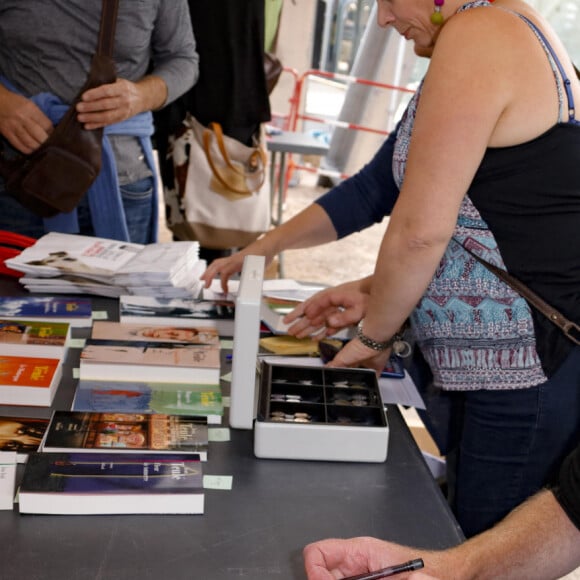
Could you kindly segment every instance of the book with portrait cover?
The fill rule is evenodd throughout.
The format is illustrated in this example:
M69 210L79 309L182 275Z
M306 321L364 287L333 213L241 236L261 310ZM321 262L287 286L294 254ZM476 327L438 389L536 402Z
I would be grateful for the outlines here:
M119 320L123 323L154 325L175 325L199 328L207 327L217 329L220 336L233 336L234 329L235 307L234 302L227 300L209 300L190 298L169 298L145 296L134 296L124 295L119 298Z
M65 297L7 296L0 296L0 319L11 319L15 318L39 321L64 322L69 324L73 327L90 327L92 323L92 304L90 299L84 298Z
M84 453L54 453L43 452L31 454L25 468L19 492L19 513L51 514L202 514L204 510L204 496L201 460L196 455L155 453L146 454Z
M16 452L18 464L26 462L29 453L37 451L41 443L49 423L49 419L40 418L0 416L0 451L7 452Z
M135 381L220 384L220 350L219 346L175 343L141 342L87 339L80 356L80 379Z
M59 323L48 321L34 321L14 318L16 319L0 319L0 355L24 355L36 357L48 357L64 359L70 337L70 325L66 323Z
M73 411L111 412L134 413L155 413L181 415L206 416L210 424L220 424L223 413L223 404L220 384L170 383L160 383L140 381L101 381L85 379L80 379L77 385L72 406Z
M207 460L208 438L207 419L203 417L155 414L100 413L90 412L54 411L42 445L42 451L56 452L71 451L92 453L97 452L115 452L119 453L134 452L195 453L199 454L202 461Z
M51 406L62 374L62 367L60 359L46 358L39 358L2 355L0 359L0 404L5 405Z
M218 332L216 328L200 327L186 327L179 324L165 325L147 325L108 321L95 321L93 324L91 338L102 340L118 340L138 342L150 341L154 342L202 344L219 345L220 341Z

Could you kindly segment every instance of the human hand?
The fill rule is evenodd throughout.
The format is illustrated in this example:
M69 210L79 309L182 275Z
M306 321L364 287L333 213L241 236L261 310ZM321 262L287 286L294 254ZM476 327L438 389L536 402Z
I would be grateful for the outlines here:
M360 537L348 539L330 539L317 542L308 545L304 548L303 553L305 568L308 580L334 580L377 570L414 559L421 556L418 550L369 537ZM414 572L409 574L398 574L397 578L412 580L434 580L433 577L421 572Z
M322 290L300 304L284 318L284 322L291 325L288 329L288 333L300 338L313 335L318 332L327 336L335 335L341 329L355 324L365 316L369 295L357 289L350 282L333 288ZM320 332L321 327L325 330Z
M2 88L0 92L0 134L5 137L14 148L25 154L29 154L36 150L50 135L54 127L50 120L31 100L6 89Z
M219 277L221 281L221 288L224 293L228 293L228 281L232 275L241 272L245 255L243 252L238 252L228 257L216 259L212 261L200 278L205 284L205 288L209 288L213 279Z
M265 268L271 263L275 254L268 246L267 236L257 240L242 250L228 257L214 260L207 268L200 279L205 282L205 288L209 288L213 279L219 276L221 282L222 292L228 293L228 281L231 276L242 271L244 258L248 255L264 256L265 260Z
M364 345L356 337L346 344L326 366L329 367L343 367L354 368L363 367L373 369L379 377L388 362L392 349L390 348L379 352Z
M78 114L78 121L82 123L87 130L97 129L123 121L147 109L143 105L143 99L142 90L138 84L119 77L114 83L106 84L85 91L76 107Z

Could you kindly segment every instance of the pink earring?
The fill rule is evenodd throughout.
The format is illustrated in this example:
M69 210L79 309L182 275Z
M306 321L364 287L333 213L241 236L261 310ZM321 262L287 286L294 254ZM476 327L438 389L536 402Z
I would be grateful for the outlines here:
M443 16L441 12L441 8L444 4L444 0L434 0L434 11L430 17L431 23L437 26L442 24L444 20Z

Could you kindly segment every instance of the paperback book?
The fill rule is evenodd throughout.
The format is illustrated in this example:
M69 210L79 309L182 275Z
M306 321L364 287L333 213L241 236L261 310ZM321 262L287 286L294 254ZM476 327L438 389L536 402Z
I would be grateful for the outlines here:
M223 405L220 384L160 383L138 381L103 381L80 379L77 386L72 406L73 411L113 412L136 413L163 413L168 414L206 416L209 423L220 424L223 413Z
M69 323L73 327L90 327L92 323L92 305L91 300L86 298L64 297L5 296L0 296L0 319L20 319Z
M92 515L97 514L202 514L204 510L204 496L201 460L196 455L156 453L147 454L83 453L53 453L44 452L32 454L27 462L19 492L19 513Z
M235 304L228 300L208 300L189 298L174 299L143 296L121 296L119 300L120 320L123 323L154 325L176 325L199 328L215 328L220 336L233 336L234 328Z
M22 417L14 417L2 416L0 419L0 451L7 452L16 452L17 462L22 463L26 462L29 453L37 451L41 443L49 423L49 419Z
M0 319L0 355L20 355L24 354L35 357L48 357L64 359L70 337L70 325L66 323L59 323L48 321L34 321L19 319Z
M54 411L52 418L42 445L42 451L54 452L71 451L92 453L102 451L122 453L135 452L193 453L199 454L202 461L207 460L208 440L207 419L203 417L155 414L102 413L87 412Z
M16 452L0 451L0 510L12 510L14 503L16 479L17 461Z
M0 405L51 406L54 397L62 374L62 366L59 359L16 356L0 356Z
M270 296L263 295L261 304L260 313L262 321L273 334L287 334L289 325L283 322L284 317L297 307L302 300L295 300L287 298ZM348 339L353 337L353 328L346 328L333 335L332 338Z
M80 356L80 379L163 382L220 384L220 350L219 346L179 343L143 342L87 339Z
M136 342L142 342L151 341L159 343L178 343L201 344L219 346L220 338L216 328L198 327L200 328L175 325L157 325L137 324L107 321L95 321L93 324L91 338L101 340L116 340Z

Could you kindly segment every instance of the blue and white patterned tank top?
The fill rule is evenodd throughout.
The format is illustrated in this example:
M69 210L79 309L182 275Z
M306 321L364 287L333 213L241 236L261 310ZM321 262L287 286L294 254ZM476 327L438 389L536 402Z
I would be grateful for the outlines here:
M451 241L427 290L411 316L412 327L417 341L433 372L435 386L448 390L513 389L526 388L544 382L546 378L537 351L533 320L529 306L523 298L472 257L462 246L466 247L490 262L505 268L496 240L467 194L461 205L453 237L459 242ZM400 188L403 181L409 145L417 106L421 92L422 84L411 101L399 129L393 157L393 169L396 182ZM564 93L558 67L543 39L538 36L550 60L556 81L560 106L560 120L563 112ZM459 11L492 5L486 0L479 0L463 5ZM531 23L522 17L533 28Z

